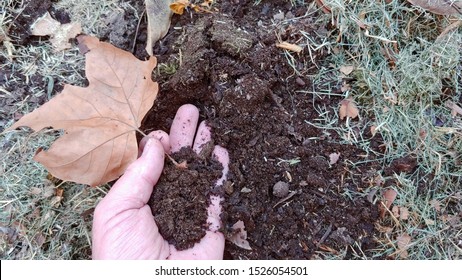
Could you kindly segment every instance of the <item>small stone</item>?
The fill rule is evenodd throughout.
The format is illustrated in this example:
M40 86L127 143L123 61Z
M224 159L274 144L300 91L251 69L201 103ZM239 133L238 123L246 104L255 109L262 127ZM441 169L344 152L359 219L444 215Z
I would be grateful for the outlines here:
M296 78L296 83L301 86L305 86L307 84L299 77Z
M233 185L230 181L226 181L224 184L224 189L226 193L226 194L231 195L234 191Z
M282 198L287 196L289 192L289 184L285 182L281 181L278 181L273 187L273 194L274 196Z

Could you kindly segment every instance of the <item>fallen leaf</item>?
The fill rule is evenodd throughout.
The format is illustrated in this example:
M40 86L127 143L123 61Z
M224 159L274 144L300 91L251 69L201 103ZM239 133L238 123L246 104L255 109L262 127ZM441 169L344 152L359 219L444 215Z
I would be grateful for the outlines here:
M185 9L191 3L187 0L178 0L169 5L169 6L173 13L181 15L183 14Z
M394 217L399 217L399 207L396 205L394 205L391 210L392 213Z
M245 230L245 226L243 221L239 220L239 221L235 223L232 227L234 233L233 233L231 237L228 238L232 243L239 247L243 249L250 250L252 250L249 243L246 239L247 239L247 233Z
M399 216L401 220L407 220L409 217L409 211L407 207L400 207L399 210Z
M458 0L407 0L412 4L418 6L431 12L436 14L443 15L449 15L462 14L462 1Z
M82 32L80 23L72 23L62 24L58 21L52 18L50 14L47 11L43 16L39 18L32 24L31 29L31 34L37 36L50 36L50 41L53 46L55 51L60 51L71 47L72 46L69 42L69 39L74 38Z
M64 91L37 109L23 117L7 130L15 129L22 126L27 126L36 131L49 127L64 131L63 135L47 150L39 151L33 158L44 165L52 175L63 180L96 186L118 178L126 169L128 165L136 159L138 150L135 132L141 124L141 120L152 106L158 91L158 85L151 80L151 73L156 64L156 60L153 56L147 61L140 61L128 52L118 49L107 43L100 42L97 38L88 36L82 36L78 38L80 45L85 45L89 51L86 55L86 75L89 81L89 87L83 88L65 84Z
M341 65L339 69L341 73L345 74L343 75L348 75L352 73L354 69L354 66L350 65Z
M325 4L323 0L315 0L316 4L321 8L323 12L327 14L331 13L331 9Z
M173 0L145 0L147 19L148 19L147 36L147 41L146 50L149 55L153 56L153 47L156 42L167 34L170 26L171 17L173 13L169 5L173 3Z
M332 165L338 162L338 161L340 157L340 153L332 153L329 155L330 161L330 165Z
M374 136L375 136L377 130L377 126L373 125L370 127L370 131L373 137Z
M342 120L346 117L352 118L352 119L356 118L359 114L359 111L355 103L354 102L351 98L349 98L341 101L340 105L339 114L340 119Z
M396 253L400 258L404 259L408 258L408 252L407 250L409 246L411 239L411 238L407 233L403 233L396 238L398 250Z
M431 206L438 212L442 211L441 210L441 203L439 201L435 200L432 200L428 203L430 203L430 207Z
M304 48L298 45L294 44L292 44L287 42L283 42L281 43L277 43L276 46L277 47L291 51L298 53L300 53L303 49Z
M445 106L451 109L451 113L454 118L457 114L458 114L462 116L462 108L453 102L448 100L448 101L445 102Z
M397 192L393 189L387 189L383 194L383 198L382 202L379 206L379 209L381 218L382 218L386 215L385 214L392 204L396 198L397 196Z

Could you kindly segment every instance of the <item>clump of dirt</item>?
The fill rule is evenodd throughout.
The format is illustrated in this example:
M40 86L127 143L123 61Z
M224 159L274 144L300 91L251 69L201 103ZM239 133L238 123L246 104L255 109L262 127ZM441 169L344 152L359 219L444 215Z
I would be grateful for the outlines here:
M216 160L209 160L209 157L200 157L190 147L182 149L170 156L178 163L187 163L187 168L178 167L173 161L167 159L162 175L159 181L156 185L149 201L156 223L162 236L179 250L184 250L190 248L203 237L208 227L207 220L207 208L210 203L210 194L214 191L218 191L213 186L221 176L222 172L222 166Z
M379 218L377 208L363 196L353 195L368 188L381 166L374 165L374 156L352 145L343 144L336 133L319 129L311 125L319 117L318 108L331 108L340 103L339 99L299 92L301 90L316 89L309 77L317 72L316 64L322 64L323 50L307 54L296 55L298 74L287 62L282 50L275 46L278 40L294 42L302 40L300 30L318 41L327 27L316 23L317 12L278 1L265 1L264 5L254 6L252 1L235 1L231 3L225 2L219 6L220 13L175 17L172 25L177 27L171 34L156 46L159 64L176 66L174 73L157 75L160 86L158 99L143 123L142 129L146 131L161 129L168 131L176 110L185 103L192 103L199 107L203 118L209 120L214 130L214 141L229 150L231 161L222 212L223 231L226 237L233 233L232 226L240 220L244 222L251 250L245 250L227 241L224 257L232 259L306 259L320 257L317 252L323 251L336 255L344 254L345 258L354 258L363 253L369 256L376 245L373 237L375 233L374 224ZM273 195L273 186L279 182L287 183L289 191L285 198ZM329 158L331 153L340 153L338 163L331 164ZM372 147L378 147L381 140L368 135ZM313 61L303 60L304 55ZM285 21L276 22L281 16ZM196 184L189 184L191 188L196 188ZM177 62L181 52L181 63Z

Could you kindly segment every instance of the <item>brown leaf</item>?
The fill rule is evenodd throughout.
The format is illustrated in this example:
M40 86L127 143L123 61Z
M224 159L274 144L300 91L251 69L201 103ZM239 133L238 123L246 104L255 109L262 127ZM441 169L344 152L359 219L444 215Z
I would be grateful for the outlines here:
M173 13L181 15L183 14L185 9L191 3L187 0L176 0L175 2L169 5L169 6Z
M462 1L458 0L407 0L412 4L418 6L431 12L436 14L443 15L449 15L462 14Z
M87 36L81 36L77 39L90 50L86 55L86 74L90 84L87 88L65 85L64 91L31 113L27 114L12 126L9 130L23 126L27 126L37 131L49 126L59 130L64 130L64 134L47 150L42 150L35 155L34 159L44 165L52 175L63 180L96 186L118 178L130 163L136 159L138 150L135 132L141 124L141 120L152 106L158 91L158 85L151 80L151 73L156 64L156 60L153 56L147 61L140 61L128 52L118 49L107 43L99 42L98 38Z
M400 215L400 219L403 220L407 220L409 217L409 211L407 207L400 207L399 211Z
M386 209L389 209L392 204L396 198L397 196L397 192L393 189L387 189L383 194L383 198L382 202L379 206L379 209L381 218L383 218L384 217L386 212L387 212Z
M323 12L327 14L331 13L331 9L325 4L323 0L315 0L316 4L321 8Z
M352 99L350 98L349 98L341 101L340 105L339 114L340 119L342 120L346 117L352 118L353 119L357 117L359 113L359 111L356 105Z
M227 239L239 247L248 250L252 250L249 243L246 239L247 239L247 233L245 230L245 226L243 221L239 220L239 221L235 223L232 227L234 231L234 234L230 237Z
M355 68L354 66L350 65L341 65L339 69L341 73L345 74L343 75L348 75L352 73Z
M398 250L397 253L400 258L404 259L408 258L408 254L407 250L409 246L411 239L411 238L407 233L403 233L396 238Z
M149 55L153 56L153 47L156 42L167 34L168 30L169 30L171 17L173 13L170 8L170 4L172 4L173 0L145 0L147 19L148 19L147 38L147 43L146 50Z
M332 165L338 162L338 161L340 157L340 153L332 153L329 155L330 163L329 161L330 165Z
M60 51L71 47L71 44L69 43L69 39L73 38L82 32L80 23L72 23L62 24L56 20L52 18L50 14L47 11L45 14L34 22L31 27L31 34L37 36L50 36L50 41L53 46L55 51Z

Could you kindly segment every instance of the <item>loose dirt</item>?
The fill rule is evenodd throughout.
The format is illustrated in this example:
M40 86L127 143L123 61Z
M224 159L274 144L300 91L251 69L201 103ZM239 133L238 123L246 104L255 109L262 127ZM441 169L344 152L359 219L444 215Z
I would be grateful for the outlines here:
M296 91L313 87L309 75L317 72L314 63L308 63L304 74L296 75L284 57L283 51L275 46L278 40L297 42L301 29L317 38L329 28L315 24L316 12L307 17L307 8L296 8L282 1L266 1L262 5L254 6L252 1L232 1L218 5L219 13L199 15L194 13L180 17L174 16L172 26L182 28L174 30L156 46L154 53L158 54L159 64L174 66L174 73L157 75L161 90L155 105L142 124L145 131L160 129L168 130L176 110L181 104L192 103L200 108L202 118L208 120L213 128L215 143L228 149L231 159L230 173L223 192L225 199L222 217L224 234L229 237L233 234L232 225L243 220L252 250L245 250L227 241L224 256L229 259L306 259L320 257L322 251L334 254L345 253L345 258L353 258L362 252L369 255L374 246L374 224L378 218L378 209L363 197L355 196L350 198L344 194L368 188L378 167L370 164L356 164L354 168L348 163L373 160L371 156L351 145L341 145L337 135L315 128L306 122L314 122L318 115L316 107L338 105L339 99L316 96ZM286 182L289 188L289 196L281 198L273 195L273 186L278 182ZM295 19L289 24L274 24L274 16L281 12L285 19ZM200 186L190 183L183 186L180 196ZM330 165L330 153L340 153L339 162ZM314 62L322 64L324 53L313 53ZM372 139L373 145L378 146L380 139ZM171 204L172 208L184 207L179 204ZM195 235L196 230L192 226L190 234ZM181 49L181 63L177 60ZM136 54L142 58L143 50Z

